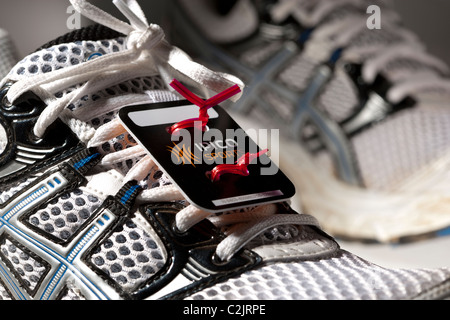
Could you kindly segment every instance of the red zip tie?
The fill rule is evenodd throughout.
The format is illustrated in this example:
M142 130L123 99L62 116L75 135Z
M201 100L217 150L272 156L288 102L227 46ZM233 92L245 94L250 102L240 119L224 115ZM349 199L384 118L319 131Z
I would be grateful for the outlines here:
M176 123L168 129L169 134L173 134L178 130L187 128L192 127L197 127L201 123L200 129L204 131L209 120L208 109L219 104L224 101L241 92L240 86L235 85L218 94L207 100L202 99L193 93L178 81L179 80L174 79L170 84L173 88L185 98L200 108L198 118L189 119Z
M248 153L243 156L234 164L222 164L215 167L210 173L210 177L213 182L220 180L221 175L229 173L243 176L247 176L250 174L248 170L248 165L255 159L268 152L270 150L266 149L256 153L252 154Z

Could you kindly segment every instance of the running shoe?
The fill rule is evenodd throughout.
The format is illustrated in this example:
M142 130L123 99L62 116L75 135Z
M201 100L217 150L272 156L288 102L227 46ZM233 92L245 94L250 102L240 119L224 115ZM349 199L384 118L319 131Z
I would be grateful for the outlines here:
M406 29L388 1L266 0L173 0L168 12L170 20L163 23L166 30L171 30L171 41L207 66L237 75L247 84L246 92L239 102L230 106L231 112L245 128L279 128L282 137L280 166L296 184L298 191L295 206L317 217L325 231L342 239L389 243L396 243L446 235L450 225L450 189L448 184L450 141L449 128L450 124L448 66L428 53L418 37Z
M75 9L98 24L69 33L45 45L19 62L2 82L1 122L8 137L0 159L0 299L5 300L74 300L169 299L175 300L226 299L441 299L450 297L450 268L387 270L339 248L336 241L321 230L315 217L294 212L286 201L282 201L214 213L199 209L186 199L187 190L180 189L168 174L155 164L155 154L149 155L145 143L136 142L137 132L127 132L123 112L142 108L135 121L155 121L166 115L165 109L152 113L153 107L183 105L186 97L202 105L229 98L240 90L243 83L231 75L214 72L194 62L180 50L168 44L160 27L148 23L136 0L113 1L130 23L121 21L86 1L71 0ZM219 182L228 183L236 176L226 170L217 170ZM212 106L211 122L222 116L220 106ZM150 142L159 142L169 131L147 137ZM191 182L191 190L198 188L200 180Z

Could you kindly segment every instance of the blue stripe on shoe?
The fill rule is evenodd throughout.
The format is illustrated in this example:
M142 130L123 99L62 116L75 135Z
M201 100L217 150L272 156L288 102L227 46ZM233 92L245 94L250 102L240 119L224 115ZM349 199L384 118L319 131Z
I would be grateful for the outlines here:
M120 200L122 204L126 204L127 202L131 197L137 189L141 188L141 186L137 185L133 185L135 186L131 186L130 188L124 195Z
M77 170L83 167L84 166L92 160L100 156L100 153L96 153L92 155L86 158L85 158L74 164L74 168Z

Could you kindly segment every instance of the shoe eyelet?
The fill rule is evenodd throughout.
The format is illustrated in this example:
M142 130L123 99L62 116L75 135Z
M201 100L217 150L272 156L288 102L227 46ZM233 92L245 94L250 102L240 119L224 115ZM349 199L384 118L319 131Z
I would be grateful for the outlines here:
M84 62L86 62L97 58L102 56L104 55L100 52L93 52L89 54L84 60Z
M8 111L12 109L13 105L8 99L7 97L7 93L9 89L12 85L12 83L6 83L0 90L0 101L2 109Z
M33 130L29 132L29 140L33 143L37 144L41 142L42 140L42 138L40 138L34 134Z
M187 232L186 231L182 231L177 227L175 221L172 226L172 230L175 234L179 236L183 236L187 234Z
M214 251L214 253L211 258L211 262L215 265L220 267L223 266L227 265L229 262L230 261L226 261L222 260Z
M6 94L5 95L2 99L1 101L2 107L3 109L8 111L11 110L13 106L11 102L7 99Z

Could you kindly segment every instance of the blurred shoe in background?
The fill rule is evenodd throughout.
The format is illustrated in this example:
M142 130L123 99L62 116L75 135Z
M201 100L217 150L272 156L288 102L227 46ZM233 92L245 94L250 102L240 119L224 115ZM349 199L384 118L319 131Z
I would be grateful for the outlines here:
M15 45L8 32L4 29L0 29L0 80L9 73L13 66L19 61L17 49ZM4 150L6 146L5 141L7 141L6 134L5 130L0 126L0 150Z
M388 243L406 242L449 234L450 221L450 111L450 82L447 77L449 67L428 53L419 39L402 25L401 20L387 1L342 0L330 1L322 0L173 0L168 12L170 19L165 25L173 42L204 63L241 77L247 86L243 98L230 109L244 128L277 128L281 129L280 166L297 185L298 204L304 211L317 217L325 230L343 239Z
M14 42L11 38L9 32L4 29L0 29L0 79L4 77L19 60L17 49Z

